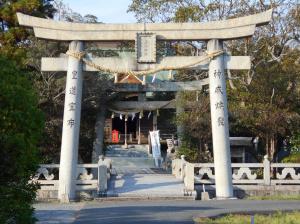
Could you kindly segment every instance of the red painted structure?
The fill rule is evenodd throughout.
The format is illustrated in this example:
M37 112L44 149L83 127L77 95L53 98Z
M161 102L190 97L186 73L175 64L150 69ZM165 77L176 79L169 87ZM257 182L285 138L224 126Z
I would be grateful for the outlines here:
M112 143L119 143L119 131L115 130L113 130L112 133Z

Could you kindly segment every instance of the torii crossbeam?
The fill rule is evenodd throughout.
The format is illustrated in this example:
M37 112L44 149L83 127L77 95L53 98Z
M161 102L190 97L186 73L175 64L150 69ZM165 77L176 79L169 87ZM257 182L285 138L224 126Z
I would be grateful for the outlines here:
M20 25L32 27L36 37L44 39L70 42L67 58L44 58L42 66L44 71L67 71L65 102L59 178L59 189L58 196L61 201L68 202L76 198L75 190L76 170L77 163L82 91L82 71L92 71L96 69L124 71L119 58L92 58L88 59L84 57L84 41L115 41L134 40L136 44L136 59L123 61L127 66L125 72L133 75L150 73L162 67L167 70L172 67L181 68L185 64L184 69L209 69L210 101L215 173L216 195L218 199L233 198L233 192L229 137L228 112L227 104L226 85L224 69L250 69L250 61L248 57L224 56L223 47L223 41L248 37L253 35L257 26L265 25L271 20L272 10L268 11L254 15L226 20L203 23L169 23L147 24L89 24L62 22L34 17L18 13L17 14ZM201 40L208 41L207 49L209 61L197 63L197 58L179 57L156 59L156 40ZM196 61L189 64L190 60Z

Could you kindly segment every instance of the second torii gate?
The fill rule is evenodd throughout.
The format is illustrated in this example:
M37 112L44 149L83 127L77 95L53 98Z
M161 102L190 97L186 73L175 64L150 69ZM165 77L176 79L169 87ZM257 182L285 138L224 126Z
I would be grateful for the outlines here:
M253 36L256 26L266 25L271 19L272 9L259 14L233 19L203 23L171 23L149 24L89 24L62 22L34 17L19 13L17 14L20 25L33 27L36 38L70 42L68 56L60 58L42 58L42 71L67 71L62 140L59 179L59 189L58 196L61 201L68 202L76 198L75 189L76 171L78 152L80 121L82 89L82 72L99 70L119 74L133 75L138 79L142 76L162 70L177 69L209 69L210 101L215 172L216 196L219 200L233 197L233 193L230 154L228 118L226 87L226 80L223 69L250 69L250 59L246 56L229 56L224 54L223 41ZM172 57L156 58L156 40L202 40L207 41L207 57ZM105 58L90 58L84 55L84 41L127 41L136 42L136 58L122 59L117 57ZM171 88L190 88L192 84L185 86L177 83L162 87L166 89ZM155 91L155 86L142 87L148 90ZM146 79L140 78L141 82ZM115 79L118 80L118 74Z

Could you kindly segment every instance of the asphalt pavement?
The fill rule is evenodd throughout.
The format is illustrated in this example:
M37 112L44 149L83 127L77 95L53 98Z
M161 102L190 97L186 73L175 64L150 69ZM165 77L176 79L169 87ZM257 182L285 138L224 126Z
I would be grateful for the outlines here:
M183 224L193 224L193 218L198 217L207 217L230 213L257 213L277 211L291 211L300 210L300 201L265 201L243 200L226 200L218 201L214 200L208 201L176 200L154 200L122 201L115 200L111 201L100 201L82 202L69 204L51 203L41 203L35 204L36 216L40 221L37 223L50 224L63 223L90 224L142 224L174 224L178 223Z

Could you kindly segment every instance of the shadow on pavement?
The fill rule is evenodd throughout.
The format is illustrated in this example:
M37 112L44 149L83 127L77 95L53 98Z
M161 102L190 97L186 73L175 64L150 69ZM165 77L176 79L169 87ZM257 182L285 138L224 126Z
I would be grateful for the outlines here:
M175 223L190 224L194 223L192 219L193 215L197 214L202 210L207 210L212 208L206 207L190 207L168 206L130 206L126 207L125 206L121 207L113 207L97 208L85 209L81 210L76 219L76 223L86 223L117 224L144 224Z

